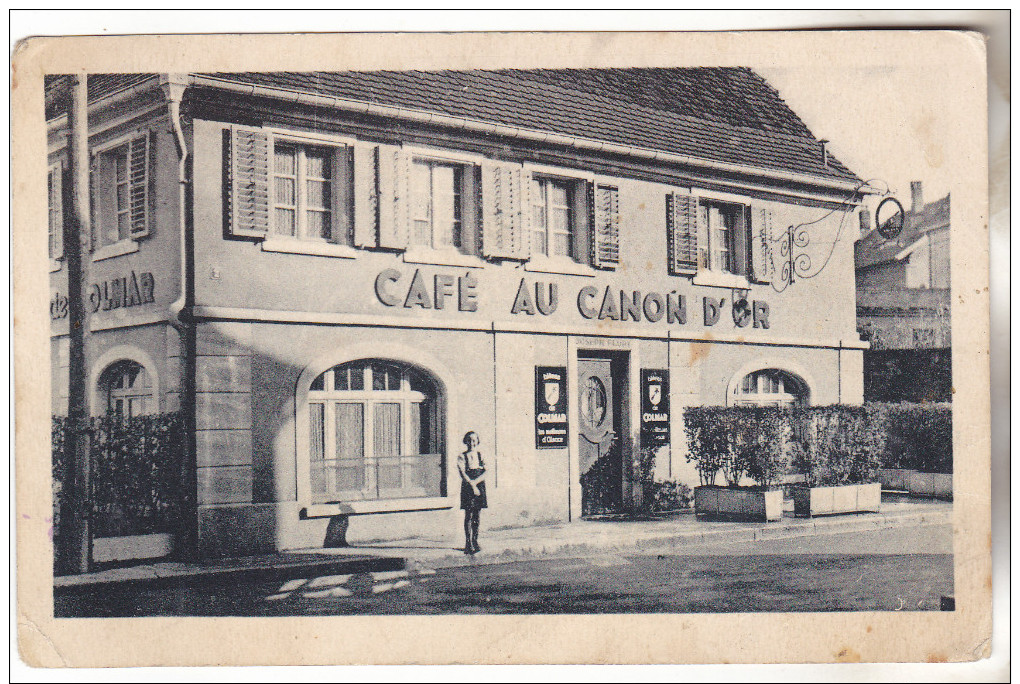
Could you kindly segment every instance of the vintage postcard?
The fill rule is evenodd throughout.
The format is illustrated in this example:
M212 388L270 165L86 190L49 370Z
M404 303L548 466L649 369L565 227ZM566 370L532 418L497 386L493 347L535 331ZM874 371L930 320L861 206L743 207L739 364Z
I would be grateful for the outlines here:
M944 31L129 36L28 39L15 54L12 84L17 443L18 637L23 660L37 666L479 663L693 663L958 662L988 657L991 628L988 232L985 46L979 34Z

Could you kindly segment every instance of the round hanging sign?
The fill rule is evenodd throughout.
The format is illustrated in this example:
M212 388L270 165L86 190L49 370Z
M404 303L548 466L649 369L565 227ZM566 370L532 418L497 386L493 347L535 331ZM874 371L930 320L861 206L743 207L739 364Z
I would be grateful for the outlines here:
M876 219L877 229L880 235L887 240L891 240L897 237L902 231L904 224L905 213L902 204L896 199L892 197L886 197L878 206L876 213ZM883 219L883 209L888 206L888 211Z

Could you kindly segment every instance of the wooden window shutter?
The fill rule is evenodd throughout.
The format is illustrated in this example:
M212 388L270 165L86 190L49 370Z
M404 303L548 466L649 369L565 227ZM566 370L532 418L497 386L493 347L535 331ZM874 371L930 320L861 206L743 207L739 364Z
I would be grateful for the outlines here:
M698 222L698 198L690 194L673 192L667 195L667 235L669 268L671 275L691 275L696 273L699 267Z
M524 205L528 194L526 185L530 185L530 179L525 179L522 168L517 165L494 162L484 162L481 167L482 219L482 255L487 258L514 259L526 260L530 254L530 237L523 214L531 208Z
M131 140L129 144L128 155L130 235L133 239L147 236L150 231L151 214L150 207L150 137L147 133Z
M353 164L354 246L366 248L379 246L378 237L379 200L377 174L376 146L363 143L356 143L353 147Z
M376 148L377 153L376 160L379 205L378 210L378 245L385 248L396 249L404 249L408 246L410 213L410 189L411 155L397 146L381 145Z
M229 131L225 131L225 189L229 209L226 213L228 220L228 232L234 236L251 237L265 237L269 230L269 183L270 143L268 134L258 129L236 126L232 126Z
M588 201L591 233L592 255L592 265L599 269L614 270L619 264L619 205L618 188L598 185L588 183Z
M49 241L48 248L50 259L60 258L63 254L64 213L63 208L63 169L61 165L50 170L48 177L49 213Z
M750 246L750 279L757 283L771 283L774 274L773 251L773 213L770 209L760 206L753 206L751 210L750 230L749 234Z

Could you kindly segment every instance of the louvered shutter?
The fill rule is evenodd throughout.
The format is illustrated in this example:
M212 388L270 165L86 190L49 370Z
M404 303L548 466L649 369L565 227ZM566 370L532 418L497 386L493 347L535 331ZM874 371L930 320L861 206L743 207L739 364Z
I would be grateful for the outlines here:
M146 134L131 140L129 144L128 157L129 193L130 235L133 239L149 235L151 214L149 203L150 136Z
M589 209L592 251L592 265L600 269L613 270L619 265L619 202L618 191L616 187L604 186L588 183Z
M386 145L377 146L376 166L377 170L379 206L378 211L378 243L380 247L395 249L406 249L409 237L410 203L409 193L410 189L411 157L403 150L397 147Z
M494 162L485 162L482 166L482 249L484 257L507 259L527 259L530 252L530 237L522 213L531 209L524 206L524 199L529 195L524 185L530 185L530 178L525 179L521 166Z
M228 194L228 202L230 209L228 213L229 231L233 236L265 237L269 230L269 199L270 147L268 135L261 130L233 125L230 130L225 132L225 190Z
M767 283L771 282L774 270L773 257L773 212L766 207L754 206L751 210L750 240L751 268L750 278L755 283Z
M353 147L353 166L354 224L354 246L359 247L378 247L378 237L377 228L378 224L379 200L377 181L376 156L376 146L364 143L356 143Z
M48 248L50 259L60 258L63 254L63 233L64 229L63 206L63 170L60 165L50 170L48 175L49 231L48 235L49 241Z
M673 192L667 195L667 231L670 273L674 275L692 275L698 271L698 198L690 194Z

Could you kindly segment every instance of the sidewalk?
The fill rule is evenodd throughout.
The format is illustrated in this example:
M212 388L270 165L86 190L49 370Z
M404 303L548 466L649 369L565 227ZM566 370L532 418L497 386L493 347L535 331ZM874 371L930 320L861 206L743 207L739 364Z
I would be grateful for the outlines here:
M924 525L952 524L952 502L912 499L903 496L883 494L882 512L795 519L791 511L786 512L782 521L766 523L699 520L691 513L676 514L656 519L583 520L553 525L497 530L483 530L480 536L481 552L472 556L463 553L463 539L459 529L441 538L415 538L358 545L343 549L319 550L342 556L370 553L380 556L406 559L410 568L440 568L530 560L546 556L582 555L639 548L678 547L708 543L736 543L752 541Z
M770 523L734 522L698 520L691 512L650 519L585 520L546 526L483 531L481 538L482 552L471 557L463 553L459 528L440 538L416 538L359 545L341 549L308 549L256 557L219 559L192 563L159 562L54 579L56 595L101 589L103 585L130 583L170 586L192 583L240 582L252 579L288 580L307 577L311 572L320 575L345 575L440 568L530 560L547 556L582 555L639 548L678 547L708 543L731 543L890 528L952 523L952 503L916 499L884 494L881 513L830 516L810 519L793 518L790 511L782 521Z

